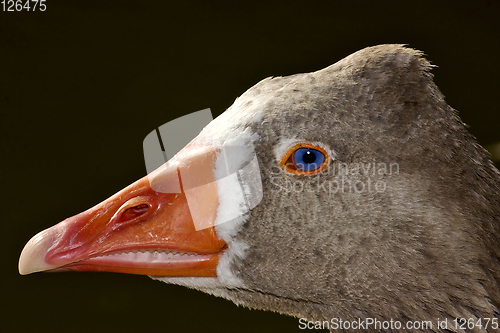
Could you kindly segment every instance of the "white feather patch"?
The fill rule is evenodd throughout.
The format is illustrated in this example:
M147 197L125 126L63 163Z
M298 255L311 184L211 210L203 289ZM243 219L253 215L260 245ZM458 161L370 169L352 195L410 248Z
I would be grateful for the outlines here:
M249 208L253 208L262 199L262 189L260 173L253 145L259 138L257 134L252 132L250 128L235 126L234 121L230 127L226 118L221 116L209 124L198 136L198 140L215 148L218 152L215 164L214 175L217 180L217 187L219 202L216 218L214 224L217 235L226 242L227 248L220 257L217 268L218 284L228 288L241 288L245 285L234 273L232 268L235 261L243 259L248 246L243 242L234 239L243 224L248 218ZM179 284L198 289L216 287L217 283L205 281L204 278L157 278L165 282ZM227 174L228 170L238 170L238 173ZM258 178L258 187L254 186Z
M219 296L223 296L224 288L245 288L244 283L238 278L233 269L235 261L241 260L245 257L248 245L242 241L234 240L249 215L248 209L255 207L262 198L262 186L258 164L253 145L259 138L258 134L252 132L248 124L262 122L264 105L267 101L265 94L255 94L249 91L237 99L230 108L206 126L196 138L222 152L225 147L239 147L235 149L230 149L230 155L223 157L220 151L217 155L214 172L217 183L219 206L214 224L217 235L226 242L227 248L219 259L216 278L194 277L152 277L153 279L197 289ZM226 176L227 169L232 170L239 169L238 174Z

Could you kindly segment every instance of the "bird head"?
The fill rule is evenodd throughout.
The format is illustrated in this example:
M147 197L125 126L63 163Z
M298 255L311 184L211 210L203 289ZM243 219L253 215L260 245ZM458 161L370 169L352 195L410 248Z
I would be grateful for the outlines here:
M473 139L433 82L430 63L417 51L398 45L382 45L361 50L324 69L311 73L265 79L247 91L224 113L213 121L189 144L161 168L134 183L98 205L34 236L23 250L19 264L21 275L41 271L106 271L149 275L155 279L198 289L246 306L314 319L337 317L422 318L466 317L498 314L499 249L496 242L499 231L499 175L485 152ZM168 189L158 192L158 185Z

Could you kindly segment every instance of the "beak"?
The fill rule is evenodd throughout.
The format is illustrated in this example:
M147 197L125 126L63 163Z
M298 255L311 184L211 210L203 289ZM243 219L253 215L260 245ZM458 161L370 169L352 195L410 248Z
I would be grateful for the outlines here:
M213 149L194 140L166 164L146 177L139 180L98 205L37 234L24 247L19 260L19 272L23 275L41 271L103 271L162 276L190 277L215 277L219 256L224 251L226 243L217 236L213 227L219 203L216 183L213 175L216 153ZM187 178L192 185L187 188Z

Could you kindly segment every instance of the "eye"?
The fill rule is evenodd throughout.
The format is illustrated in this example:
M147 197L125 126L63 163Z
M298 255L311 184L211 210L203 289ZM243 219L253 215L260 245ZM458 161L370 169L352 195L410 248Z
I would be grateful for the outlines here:
M328 163L328 155L324 148L315 145L301 143L303 144L298 144L289 149L285 155L284 155L280 164L287 171L296 174L315 174L323 170Z

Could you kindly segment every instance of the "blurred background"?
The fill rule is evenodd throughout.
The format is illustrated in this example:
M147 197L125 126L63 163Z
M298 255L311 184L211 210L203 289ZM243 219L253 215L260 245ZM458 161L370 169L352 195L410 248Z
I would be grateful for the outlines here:
M1 233L2 293L0 314L3 332L290 332L299 331L297 319L276 314L237 307L231 302L181 287L163 284L142 276L107 273L42 273L21 277L17 270L18 257L25 243L36 233L66 218L89 208L146 174L141 142L152 129L182 115L209 107L217 116L248 88L267 76L281 76L321 69L364 47L384 43L403 43L425 52L429 60L438 67L433 70L435 82L481 144L490 148L498 161L500 153L500 102L498 97L500 70L500 2L491 0L447 1L242 1L149 1L107 0L67 1L46 0L46 12L0 12L0 139Z

